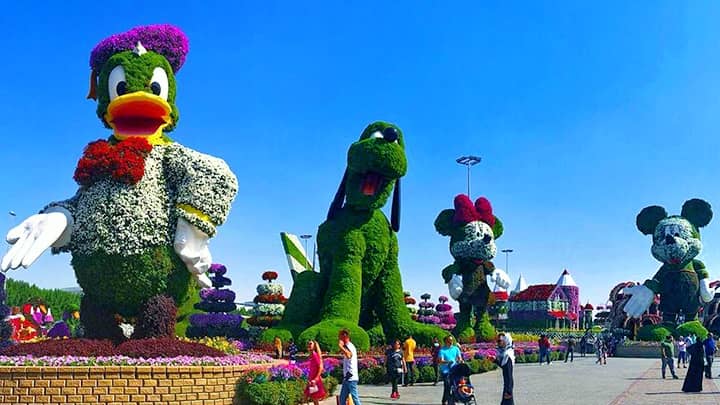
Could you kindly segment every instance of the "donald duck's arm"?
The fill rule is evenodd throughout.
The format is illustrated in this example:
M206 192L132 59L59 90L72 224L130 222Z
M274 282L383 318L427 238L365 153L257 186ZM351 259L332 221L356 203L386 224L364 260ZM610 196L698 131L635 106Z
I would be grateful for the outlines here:
M178 144L169 145L170 151L166 156L166 165L170 174L169 179L177 193L176 206L178 217L184 219L211 237L215 234L217 226L225 221L229 213L231 204L237 193L238 187L237 179L228 166L223 160L200 153Z

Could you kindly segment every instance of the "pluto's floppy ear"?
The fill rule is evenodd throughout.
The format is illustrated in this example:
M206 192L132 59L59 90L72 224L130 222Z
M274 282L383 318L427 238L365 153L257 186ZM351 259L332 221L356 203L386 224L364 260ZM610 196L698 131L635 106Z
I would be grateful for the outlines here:
M400 227L401 199L401 187L400 178L398 178L395 183L391 211L391 228L396 232L398 232Z
M681 216L685 218L696 227L698 228L706 226L711 221L713 214L710 204L701 199L692 199L685 202L682 207Z
M639 231L645 235L652 235L660 221L667 217L667 212L663 207L657 206L650 206L641 210L641 211L636 218L636 225Z
M444 236L448 236L452 233L453 227L453 221L455 214L455 209L445 209L439 213L434 223L436 231L440 234Z
M494 217L495 221L493 226L492 227L494 238L496 240L502 235L504 231L504 227L503 224L498 217Z
M346 168L342 179L335 196L331 205L327 216L327 220L332 220L343 206L344 201L346 194L346 183L348 175L348 171Z

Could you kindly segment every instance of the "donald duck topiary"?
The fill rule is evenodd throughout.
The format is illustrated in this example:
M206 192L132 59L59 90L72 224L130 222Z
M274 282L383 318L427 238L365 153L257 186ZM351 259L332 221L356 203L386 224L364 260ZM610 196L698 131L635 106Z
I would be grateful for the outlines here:
M70 252L77 280L82 289L81 320L88 338L123 339L123 333L118 324L138 319L132 337L143 338L172 334L176 310L196 294L197 284L208 288L211 284L205 274L211 263L208 241L227 217L238 187L236 178L224 161L195 151L172 141L167 135L178 123L175 75L183 65L188 49L187 37L177 28L170 25L152 25L132 29L101 41L92 51L90 61L92 72L89 98L97 100L97 116L112 133L109 139L90 142L79 161L74 177L80 188L72 198L51 203L38 214L29 217L7 234L7 240L12 246L0 264L2 271L30 266L48 247L55 253ZM178 315L186 315L182 309Z

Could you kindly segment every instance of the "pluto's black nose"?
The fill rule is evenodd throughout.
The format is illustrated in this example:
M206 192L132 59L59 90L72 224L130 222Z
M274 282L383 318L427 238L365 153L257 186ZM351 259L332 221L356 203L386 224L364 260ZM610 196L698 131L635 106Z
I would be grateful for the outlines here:
M392 127L386 127L382 132L384 139L388 142L393 142L398 139L398 134L396 129Z

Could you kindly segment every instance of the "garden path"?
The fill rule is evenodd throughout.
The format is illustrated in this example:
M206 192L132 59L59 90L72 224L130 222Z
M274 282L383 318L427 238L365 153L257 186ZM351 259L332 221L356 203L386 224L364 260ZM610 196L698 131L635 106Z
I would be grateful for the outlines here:
M594 357L577 358L572 363L554 362L550 365L520 364L515 366L515 390L516 404L544 405L549 404L615 405L626 404L720 404L720 391L712 380L704 380L704 393L694 394L687 394L680 392L686 369L677 370L681 380L661 380L660 360L651 359L610 358L606 366L596 366ZM400 388L401 399L394 401L389 399L390 386L359 386L363 405L387 404L410 405L440 404L442 385L418 384L413 387ZM499 404L501 395L502 376L497 370L472 377L479 404ZM332 405L336 403L334 398L321 403L325 405ZM715 374L720 373L720 367L716 367Z

